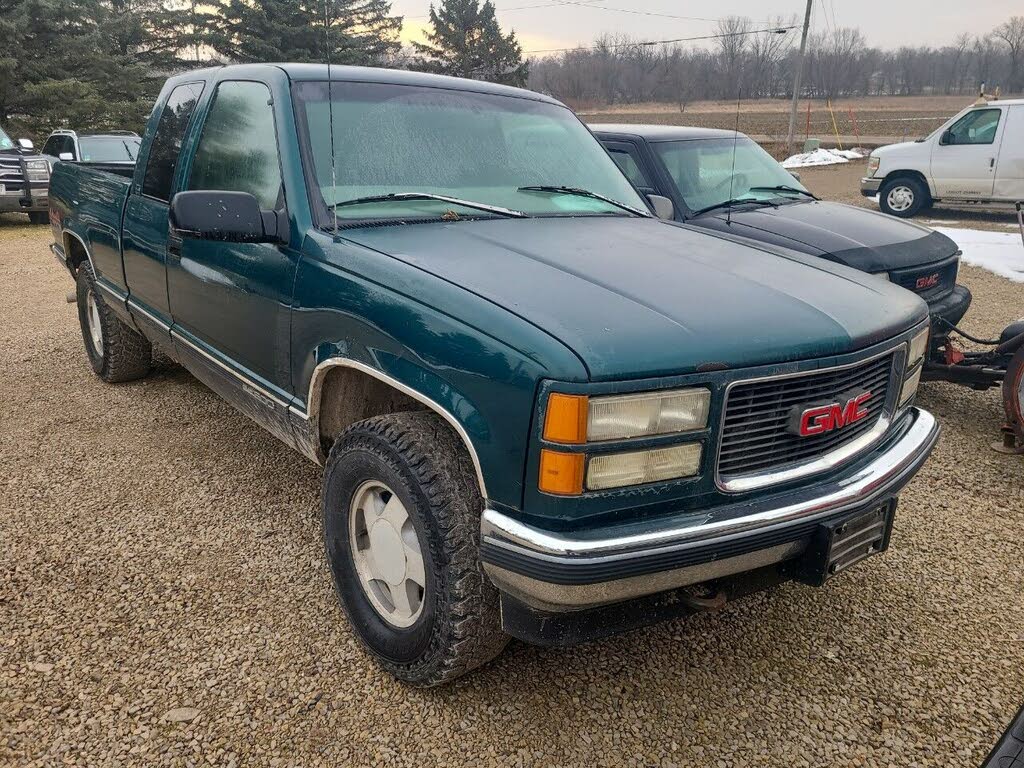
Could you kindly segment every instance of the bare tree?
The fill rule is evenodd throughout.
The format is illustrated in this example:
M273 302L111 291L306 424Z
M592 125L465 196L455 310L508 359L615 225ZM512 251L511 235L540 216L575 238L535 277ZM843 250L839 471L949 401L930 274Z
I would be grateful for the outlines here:
M1022 59L1024 59L1024 16L1015 16L994 29L993 35L1004 43L1008 47L1010 66L1008 82L1008 91L1017 92L1024 90L1024 72L1022 72Z

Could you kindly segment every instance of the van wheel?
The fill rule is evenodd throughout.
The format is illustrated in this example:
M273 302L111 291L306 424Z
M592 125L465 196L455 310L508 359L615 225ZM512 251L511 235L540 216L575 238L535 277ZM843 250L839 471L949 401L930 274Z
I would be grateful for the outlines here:
M879 202L881 210L888 214L903 218L910 218L917 214L922 208L930 204L930 197L928 191L920 181L912 177L903 176L885 182L880 191Z
M406 412L371 418L352 425L336 441L327 460L322 497L326 554L340 601L355 634L376 661L399 680L418 686L432 686L452 680L495 658L509 641L500 628L499 597L479 563L479 526L483 504L472 463L456 435L437 415L428 412Z
M152 365L152 348L150 342L115 315L105 303L98 289L90 264L86 261L79 269L76 280L78 312L83 339L90 364L93 370L100 378L109 383L123 382L141 378L149 373Z

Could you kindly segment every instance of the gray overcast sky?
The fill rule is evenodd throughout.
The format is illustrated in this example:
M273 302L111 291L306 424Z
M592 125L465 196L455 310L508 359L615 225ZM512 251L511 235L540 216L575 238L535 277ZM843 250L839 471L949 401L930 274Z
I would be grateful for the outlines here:
M515 28L525 51L590 43L601 33L614 32L650 39L661 39L694 36L713 32L714 21L675 19L655 15L645 16L641 12L713 19L729 15L745 15L759 21L773 15L802 15L806 0L721 0L694 2L663 0L571 0L584 5L547 5L558 0L494 0L502 28ZM820 30L827 24L860 27L870 44L881 47L897 47L904 44L937 46L951 41L960 32L985 33L1014 14L1024 14L1024 4L1019 0L866 0L815 0L811 29ZM429 0L393 0L393 12L406 16L403 40L419 40L430 4ZM635 13L614 12L610 8L627 9Z

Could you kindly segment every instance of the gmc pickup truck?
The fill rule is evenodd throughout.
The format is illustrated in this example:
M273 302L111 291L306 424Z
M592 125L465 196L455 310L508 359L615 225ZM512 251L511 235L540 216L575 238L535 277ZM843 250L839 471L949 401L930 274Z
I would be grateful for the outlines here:
M497 656L511 635L534 643L569 644L724 602L790 578L817 585L888 545L898 493L925 461L939 433L934 417L913 405L927 340L928 308L909 291L841 266L659 221L594 137L564 105L536 93L479 82L397 71L310 65L239 65L182 74L167 81L146 128L133 179L72 163L57 164L50 191L56 254L77 282L78 311L89 365L107 383L146 376L154 344L283 442L325 467L322 500L326 558L351 628L374 658L399 679L422 686L448 681Z

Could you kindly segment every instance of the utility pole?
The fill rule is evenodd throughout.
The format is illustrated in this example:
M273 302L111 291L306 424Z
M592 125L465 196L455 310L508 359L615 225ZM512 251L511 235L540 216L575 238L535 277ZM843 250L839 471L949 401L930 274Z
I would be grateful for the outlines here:
M798 103L802 73L811 15L813 0L807 0L798 60L795 69L794 76L792 100L790 109L789 124L787 139L787 153L791 154L793 150Z

